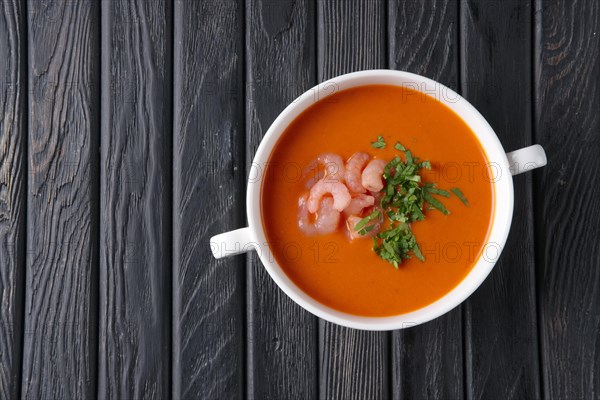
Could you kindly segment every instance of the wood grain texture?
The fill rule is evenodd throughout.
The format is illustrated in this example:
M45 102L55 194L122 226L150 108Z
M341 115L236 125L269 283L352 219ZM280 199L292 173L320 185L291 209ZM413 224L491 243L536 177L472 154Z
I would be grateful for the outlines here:
M389 63L391 68L416 73L438 81L453 89L458 90L458 0L429 0L425 1L415 0L404 1L400 0L390 0L388 13L389 55Z
M530 173L514 178L515 204L511 231L499 261L490 275L481 286L465 303L466 380L467 398L482 399L540 399L539 374L539 362L536 321L534 240L533 223L532 180ZM486 118L498 135L506 151L511 151L531 144L532 133L531 58L532 7L529 1L506 0L498 2L463 0L461 4L461 41L462 93Z
M208 242L213 235L243 226L244 195L243 186L246 178L244 166L243 83L243 6L235 0L217 1L203 0L197 1L179 0L175 2L174 27L174 101L173 176L173 373L173 399L213 398L234 399L244 397L244 338L243 334L244 264L243 256L215 261Z
M47 3L27 2L29 57L29 166L27 232L27 257L25 307L25 329L23 361L22 397L26 399L58 398L83 399L95 397L97 353L98 181L99 35L99 12L97 3L88 1L58 1Z
M25 158L27 142L26 119L26 35L26 15L23 3L17 0L0 2L0 69L4 75L0 88L0 399L18 398L20 383L23 301L23 273L25 257L25 243L26 177L27 166Z
M389 332L374 332L355 330L320 320L320 399L385 399L389 398L390 369L389 364L390 355L389 340Z
M102 3L102 85L100 231L99 356L98 398L103 399L161 399L169 397L171 310L170 284L171 264L171 101L171 5L161 0L143 1L117 0Z
M319 81L323 81L339 75L360 70L378 68L385 68L387 59L386 52L386 2L382 0L317 0L318 8L318 65Z
M460 307L426 324L392 333L392 396L396 399L459 399L464 398L462 309ZM389 12L389 55L391 68L417 73L438 81L455 90L458 89L458 0L432 1L416 1L391 1Z
M549 399L600 399L600 249L598 245L600 234L600 210L598 206L600 191L600 117L598 105L600 101L600 2L593 0L568 2L551 0L536 3L536 68L535 72L536 116L535 139L544 146L548 156L548 165L536 174L536 233L539 240L537 269L538 277L539 321L543 367L543 395Z
M385 68L387 63L386 44L387 31L386 26L386 1L338 0L318 0L318 77L320 82L345 73L364 69ZM388 398L390 385L389 362L389 345L390 337L389 333L359 331L338 326L321 320L319 325L320 363L320 386L319 397L325 399L365 399Z
M247 0L246 18L247 36L247 80L246 111L248 147L246 163L248 169L263 135L280 112L292 101L306 90L316 84L314 32L315 7L311 0L292 1L288 0ZM248 256L248 383L248 397L252 399L310 399L318 397L318 364L317 319L297 305L282 292L271 279L255 253Z

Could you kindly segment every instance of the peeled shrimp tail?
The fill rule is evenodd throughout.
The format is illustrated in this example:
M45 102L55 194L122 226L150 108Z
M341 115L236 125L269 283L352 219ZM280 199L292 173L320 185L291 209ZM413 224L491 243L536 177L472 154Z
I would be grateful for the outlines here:
M371 161L365 168L362 173L361 180L362 186L368 190L372 192L378 192L382 190L384 186L383 179L383 174L386 164L385 160L377 159Z
M375 198L372 196L364 194L360 194L355 196L354 196L349 204L343 211L346 216L353 215L359 215L364 208L370 207L375 204Z
M370 158L369 154L362 152L357 152L352 155L348 160L346 164L345 175L345 180L349 190L354 193L365 193L366 191L362 184L361 179L362 170Z
M325 198L320 202L316 217L314 222L310 222L309 212L307 206L307 195L300 197L298 205L298 226L302 232L309 236L330 234L334 232L338 229L340 218L340 212L333 208L333 198Z
M327 182L325 178L316 183L311 189L307 202L308 212L315 213L319 207L319 203L322 197L327 194L331 194L333 198L333 208L338 211L342 211L350 204L351 196L347 188L343 183L331 182Z
M339 155L331 153L325 153L317 156L317 162L324 166L325 172L324 180L331 183L343 183L345 175L345 168L343 158Z

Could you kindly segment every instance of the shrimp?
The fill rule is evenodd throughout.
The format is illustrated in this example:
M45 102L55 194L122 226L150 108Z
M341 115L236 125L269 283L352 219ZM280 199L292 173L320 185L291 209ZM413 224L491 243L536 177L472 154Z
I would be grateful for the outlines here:
M359 215L363 209L375 205L375 198L372 196L364 194L360 194L354 197L353 197L350 203L343 211L346 216L355 215Z
M306 205L308 196L305 194L299 198L298 207L299 205L298 218L298 226L301 231L307 235L312 236L318 234L323 235L332 233L336 231L339 225L340 217L340 212L333 208L333 204L334 202L332 198L324 198L320 203L316 218L313 223L311 222L309 212Z
M351 196L345 184L337 182L327 182L325 178L316 183L311 189L307 202L307 207L309 212L314 213L318 210L320 199L325 195L330 193L333 197L333 208L338 211L342 211L351 203Z
M362 173L361 182L363 187L372 192L379 192L384 187L382 174L383 176L384 169L387 163L381 159L377 159L371 161L365 168Z
M371 230L362 235L355 229L356 225L363 219L361 217L354 215L350 215L346 221L346 225L348 230L348 234L351 240L359 238L371 238L375 236L379 231L381 227L382 222L381 218L370 222L365 226L374 226Z
M361 173L366 164L370 158L369 154L362 152L357 152L350 157L346 163L345 174L345 180L348 187L351 192L358 193L365 193L366 191L361 182Z
M317 157L317 161L324 166L325 170L325 174L324 181L331 182L344 183L345 169L344 163L342 157L336 154L330 153L323 153Z
M323 178L328 182L333 182L344 183L345 167L342 157L336 154L330 153L323 153L314 160L310 162L303 172L304 177L312 175L307 181L305 185L309 190L316 182L316 181Z
M310 177L305 183L305 188L310 190L314 184L324 177L325 174L324 171L319 171L315 173L315 176Z

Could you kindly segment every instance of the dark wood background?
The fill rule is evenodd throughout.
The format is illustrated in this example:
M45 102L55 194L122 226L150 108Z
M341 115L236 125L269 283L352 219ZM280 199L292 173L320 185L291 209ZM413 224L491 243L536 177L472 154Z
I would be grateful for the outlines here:
M600 0L181 0L0 0L0 175L0 399L315 399L600 399L600 29ZM254 254L214 261L207 241L213 234L245 226L245 181L254 152L271 122L291 100L317 83L342 73L375 67L405 70L431 77L459 91L481 111L495 129L507 151L539 142L547 149L549 166L514 178L516 205L510 238L499 263L480 289L464 305L429 323L403 331L375 333L347 329L319 320L293 303L273 283Z

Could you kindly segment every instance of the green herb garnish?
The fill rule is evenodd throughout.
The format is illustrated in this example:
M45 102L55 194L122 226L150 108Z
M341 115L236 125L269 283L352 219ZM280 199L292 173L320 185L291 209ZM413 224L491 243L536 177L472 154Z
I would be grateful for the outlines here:
M406 151L406 149L401 143L397 142L396 143L394 146L395 149L399 151Z
M431 207L437 209L446 215L449 215L450 213L440 201L432 197L430 193L426 192L424 194L424 199L429 203Z
M384 149L386 146L387 145L385 141L384 140L383 136L379 135L377 141L373 142L372 143L372 147L378 149Z
M425 216L422 209L436 209L446 215L451 213L435 196L450 197L450 192L439 188L433 183L422 183L420 169L431 169L431 163L427 160L420 162L398 141L393 147L404 155L404 160L398 155L385 166L383 175L386 185L382 191L382 196L379 206L369 215L361 220L354 228L359 234L364 235L373 229L372 221L386 215L390 226L373 237L373 249L381 258L391 263L396 269L406 259L410 259L413 255L421 261L425 261L411 228L411 223L424 220ZM464 204L469 205L466 199L458 188L454 188L450 191L457 196ZM371 143L374 148L385 148L386 144L381 135L376 142Z
M439 189L433 184L426 184L424 189L430 193L440 195L444 197L448 198L450 197L450 193L449 192L445 190Z
M381 215L380 211L376 208L370 215L364 218L356 224L355 228L355 231L359 232L359 234L364 235L368 232L373 229L373 226L366 226L368 223L377 218Z
M465 197L461 190L457 188L452 188L451 190L464 204L464 205L468 207L469 205L468 201Z

